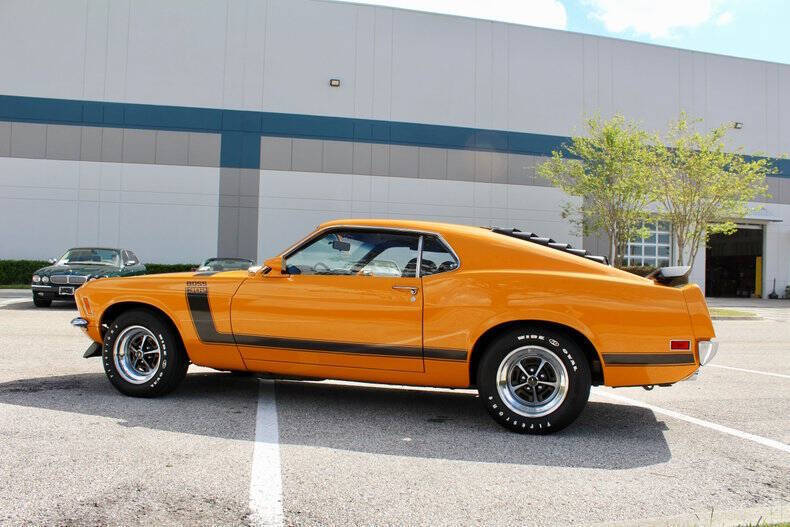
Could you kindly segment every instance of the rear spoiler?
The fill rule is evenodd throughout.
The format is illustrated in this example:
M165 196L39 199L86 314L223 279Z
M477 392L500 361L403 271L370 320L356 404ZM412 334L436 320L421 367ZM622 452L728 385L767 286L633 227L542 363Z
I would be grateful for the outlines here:
M670 286L684 285L688 283L688 278L691 268L690 266L671 266L669 267L662 267L655 270L646 276L646 278L651 279L660 284Z

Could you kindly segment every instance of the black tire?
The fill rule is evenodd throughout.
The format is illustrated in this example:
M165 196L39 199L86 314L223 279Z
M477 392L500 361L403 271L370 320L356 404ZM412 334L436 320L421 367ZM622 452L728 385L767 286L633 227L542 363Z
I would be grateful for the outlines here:
M50 299L33 296L33 302L35 307L50 307L52 303L52 300Z
M155 313L145 310L133 310L121 314L110 324L103 341L102 358L106 375L115 388L123 394L136 397L154 397L166 394L176 388L185 377L189 366L189 361L172 326ZM129 380L130 374L128 365L124 370L124 358L125 340L120 342L116 351L116 343L120 338L127 339L126 335L140 332L146 329L155 339L154 343L148 343L148 347L158 346L158 360L153 367L148 369L136 383ZM132 374L140 372L132 370ZM144 348L144 344L138 348Z
M590 393L591 379L589 364L584 354L575 341L559 331L526 327L502 334L491 343L482 358L477 371L477 382L480 398L492 418L506 428L520 433L545 434L556 432L571 424L584 409ZM540 364L541 357L546 357L549 368L541 370L533 364ZM542 394L547 394L545 409L530 407L540 403ZM524 389L512 390L513 380L520 386L524 380ZM498 377L501 373L505 380L500 393ZM563 392L561 377L566 379L567 391ZM545 382L529 373L545 375ZM530 371L515 369L518 364ZM553 390L560 390L552 400ZM524 354L530 355L519 361ZM532 391L533 386L539 391Z

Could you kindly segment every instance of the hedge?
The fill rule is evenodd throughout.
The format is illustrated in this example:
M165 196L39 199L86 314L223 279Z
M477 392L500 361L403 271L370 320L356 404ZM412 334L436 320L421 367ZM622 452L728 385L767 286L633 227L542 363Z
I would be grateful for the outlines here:
M29 284L31 281L31 277L34 271L43 267L50 265L48 261L30 260L0 260L0 284L4 285L13 284Z
M146 263L146 274L155 274L177 272L191 271L199 266L199 264L164 264Z
M0 260L0 285L19 284L30 284L32 273L41 268L50 265L49 261L37 260ZM146 274L153 274L175 272L190 271L198 266L198 264L158 264L152 263L146 265Z

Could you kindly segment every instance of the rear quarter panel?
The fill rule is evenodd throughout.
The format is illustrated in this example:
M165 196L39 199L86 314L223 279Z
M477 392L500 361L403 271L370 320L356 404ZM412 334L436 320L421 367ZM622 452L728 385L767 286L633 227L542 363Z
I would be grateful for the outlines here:
M430 276L423 279L424 295L424 332L425 346L472 349L478 338L491 328L509 321L546 321L572 327L587 337L602 359L608 354L625 353L669 353L669 340L694 337L682 290L655 285L652 281L623 279L614 276L551 270L524 270L478 271L470 270ZM680 379L694 371L696 366L609 366L602 360L604 383L613 386L656 384Z

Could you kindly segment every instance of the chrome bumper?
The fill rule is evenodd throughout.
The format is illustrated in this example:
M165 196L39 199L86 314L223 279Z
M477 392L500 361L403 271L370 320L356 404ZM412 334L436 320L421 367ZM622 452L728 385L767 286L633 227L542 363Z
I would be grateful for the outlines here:
M70 321L71 325L82 329L86 329L87 328L89 323L86 319L79 317L74 318Z
M710 362L715 356L717 352L719 343L714 339L708 341L699 341L698 346L699 359L700 367Z

